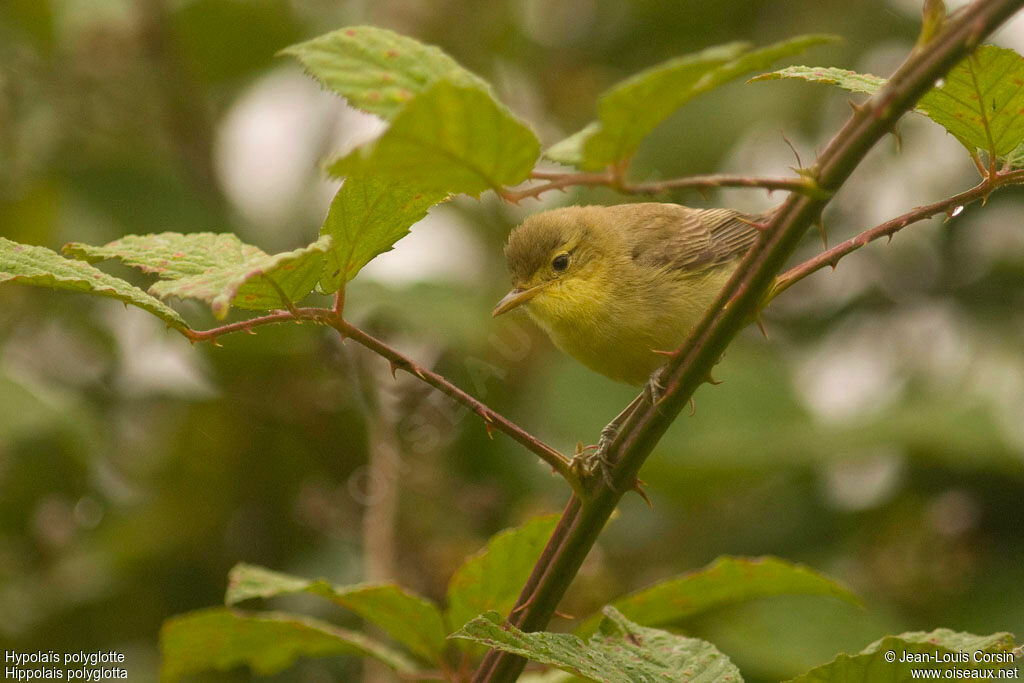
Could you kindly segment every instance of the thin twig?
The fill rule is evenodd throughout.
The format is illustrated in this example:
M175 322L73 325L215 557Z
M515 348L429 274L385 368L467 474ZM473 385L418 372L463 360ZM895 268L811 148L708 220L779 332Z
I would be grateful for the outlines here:
M349 338L386 359L391 365L392 372L401 369L417 377L427 384L467 407L482 418L489 433L494 429L503 432L541 458L569 483L575 493L582 496L585 492L581 480L571 465L571 461L559 452L456 386L439 374L422 367L392 347L345 320L331 309L321 308L296 308L292 311L276 311L270 314L202 331L187 329L181 333L192 342L215 341L218 337L238 331L252 332L252 327L287 322L297 322L307 320L333 327L345 338Z
M330 315L325 321L335 328L345 338L350 338L388 360L393 370L401 369L416 376L429 385L469 408L483 419L488 430L495 428L505 433L542 459L567 481L578 494L583 494L582 483L571 467L570 460L520 427L457 387L439 374L418 365L395 349L341 318Z
M311 308L298 308L293 311L275 311L269 314L205 330L184 329L180 332L191 342L213 341L221 336L240 331L252 333L252 328L265 325L308 320L322 323L326 323L325 319L331 312L325 309Z
M776 278L775 283L763 303L765 305L794 284L826 266L835 267L841 258L879 238L892 235L909 225L929 218L943 212L948 215L955 209L985 198L994 190L1005 185L1024 184L1024 171L1018 170L993 175L969 190L939 201L920 207L862 232L856 236L837 245L788 270Z
M553 190L561 190L575 186L605 186L624 194L641 195L653 195L680 189L704 190L722 187L738 187L764 189L769 191L780 190L809 194L820 191L815 185L803 177L788 178L780 177L765 177L723 174L697 175L658 181L631 183L625 181L615 173L565 173L533 171L530 178L548 181L522 190L502 190L500 194L504 200L514 203L530 198L538 198L541 194Z

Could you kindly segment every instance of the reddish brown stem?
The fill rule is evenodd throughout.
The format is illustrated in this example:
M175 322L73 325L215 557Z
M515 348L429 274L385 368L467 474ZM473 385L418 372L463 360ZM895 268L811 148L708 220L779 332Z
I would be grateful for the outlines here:
M725 174L699 175L665 180L636 183L625 182L618 174L612 172L596 173L565 173L533 171L530 178L548 181L522 190L503 190L500 195L507 201L515 203L527 198L538 198L541 194L553 190L561 190L574 186L605 186L625 194L646 195L658 194L671 190L688 189L703 190L721 187L740 187L791 191L809 195L819 190L804 178L763 177Z
M948 214L957 208L985 198L994 190L1004 185L1024 184L1024 171L1018 170L988 176L984 181L969 190L939 201L920 207L862 232L856 236L839 244L792 268L778 276L764 303L766 304L794 284L826 266L835 267L841 258L877 239L886 236L891 236L905 227L943 212Z
M470 409L484 420L488 430L495 429L506 434L542 459L568 482L576 494L583 495L584 489L580 478L572 468L571 461L556 450L459 388L437 373L422 367L392 347L345 320L331 309L317 308L297 308L292 311L276 311L270 314L202 331L187 329L181 333L192 342L205 341L214 341L220 336L239 331L251 332L253 327L291 321L295 322L307 320L333 327L346 339L351 339L388 360L393 370L402 369Z

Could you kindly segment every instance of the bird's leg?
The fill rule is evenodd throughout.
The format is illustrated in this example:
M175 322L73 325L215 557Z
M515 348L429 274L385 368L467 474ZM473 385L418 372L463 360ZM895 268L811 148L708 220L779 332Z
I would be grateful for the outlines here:
M612 487L612 482L610 472L611 462L607 457L607 451L624 423L645 397L645 394L640 394L619 414L603 428L597 445L584 447L579 444L572 460L571 466L579 475L590 475L599 467L607 484ZM593 453L585 454L585 451L593 449Z

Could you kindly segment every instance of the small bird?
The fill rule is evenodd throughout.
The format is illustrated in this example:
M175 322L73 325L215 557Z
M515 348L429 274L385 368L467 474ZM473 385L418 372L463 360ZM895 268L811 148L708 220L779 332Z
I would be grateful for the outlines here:
M740 260L758 238L757 224L771 215L748 215L728 209L695 209L668 203L636 203L610 206L571 206L543 212L529 217L511 233L504 251L514 288L492 309L494 317L522 306L549 335L557 347L596 371L615 380L639 386L648 380L644 392L603 429L595 452L587 458L579 450L572 463L589 474L599 465L606 481L614 489L606 451L626 418L645 396L655 404L662 389L655 374L666 361L665 352L678 348L721 290Z
M493 309L494 317L522 306L549 335L556 346L594 370L614 380L641 386L666 360L663 352L678 348L723 287L741 258L760 235L755 225L766 218L726 209L694 209L679 205L653 202L605 206L571 206L543 212L529 217L511 233L504 251L514 287Z

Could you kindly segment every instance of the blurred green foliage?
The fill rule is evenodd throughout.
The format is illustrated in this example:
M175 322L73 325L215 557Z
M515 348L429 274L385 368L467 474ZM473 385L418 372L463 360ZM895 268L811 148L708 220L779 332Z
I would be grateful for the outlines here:
M496 530L563 506L566 489L517 445L405 376L392 382L385 363L311 325L270 328L193 348L143 313L69 294L3 287L0 296L0 643L15 650L121 649L134 681L156 680L156 630L168 616L222 602L227 569L241 561L348 584L365 579L366 548L391 533L395 580L440 602L451 573ZM736 341L715 372L724 384L699 390L694 418L681 417L643 471L655 509L627 497L560 610L584 616L622 594L725 555L772 554L804 562L849 584L868 603L865 610L811 598L775 597L717 611L684 624L688 633L713 641L749 678L784 678L895 632L943 627L979 633L1024 630L1024 316L1024 243L1019 200L1011 189L944 225L922 223L794 287L767 312L768 341L753 329ZM764 44L802 33L836 33L846 41L816 50L806 61L884 75L915 42L918 19L910 2L866 0L853 12L840 0L705 2L395 0L338 4L318 0L8 0L0 9L0 236L57 249L68 240L100 244L131 232L230 230L270 252L312 242L331 195L321 184L318 162L364 134L366 125L274 52L346 24L376 24L439 46L495 85L498 95L550 144L595 118L596 97L614 82L657 61L735 39ZM347 290L347 314L564 451L591 440L632 394L558 354L526 319L492 322L488 310L507 285L499 246L513 224L543 204L508 207L487 195L436 208L394 252L367 267ZM782 174L794 162L780 128L807 160L846 116L846 96L802 83L737 83L705 96L665 123L642 145L632 171L637 178L719 171ZM843 191L826 219L832 241L975 182L976 173L955 140L921 119L902 125L903 149L883 142ZM341 659L303 663L277 680L315 681L356 676L358 662ZM373 478L369 433L390 434L392 484ZM763 202L763 193L733 192L667 198L696 205ZM363 529L364 516L397 487L397 509L388 528ZM586 190L554 201L617 201L608 190ZM180 307L198 328L215 323L202 307ZM352 627L343 613L326 610L317 615ZM1010 27L1001 37L1020 51L1019 32Z

